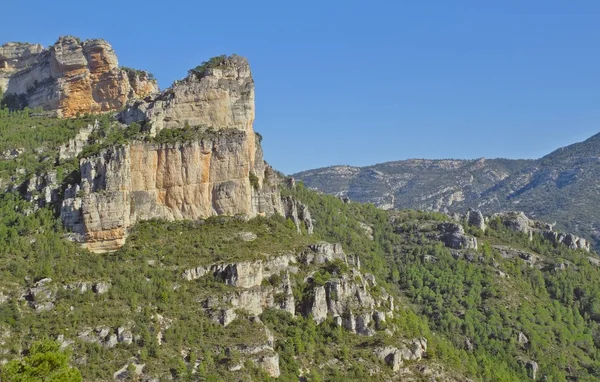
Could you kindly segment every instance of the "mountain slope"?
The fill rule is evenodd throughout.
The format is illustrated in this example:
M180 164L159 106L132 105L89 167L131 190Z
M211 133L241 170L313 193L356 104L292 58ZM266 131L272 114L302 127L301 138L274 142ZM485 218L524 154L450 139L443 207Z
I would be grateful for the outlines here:
M470 207L480 209L485 213L509 210L518 210L538 219L556 223L558 227L577 233L591 239L597 244L600 237L600 228L597 218L600 213L600 190L597 183L600 176L600 135L596 135L585 141L562 148L538 160L483 159L475 160L409 160L384 163L361 168L345 166L336 166L300 172L294 175L309 187L331 194L346 196L352 200L373 203L383 208L410 208L450 213L465 212Z

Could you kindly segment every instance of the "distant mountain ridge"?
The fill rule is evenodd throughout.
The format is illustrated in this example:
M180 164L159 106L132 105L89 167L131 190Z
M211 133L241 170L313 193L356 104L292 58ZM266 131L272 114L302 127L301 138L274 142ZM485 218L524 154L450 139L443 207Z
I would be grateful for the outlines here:
M464 213L471 207L480 209L485 213L512 210L524 211L527 215L550 223L555 222L559 228L585 236L598 247L600 235L600 133L584 141L560 148L537 160L488 159L466 160L434 160L416 159L388 162L365 167L335 166L305 171L293 175L307 186L326 193L347 197L353 201L370 202L384 209L407 208L451 213L458 212Z

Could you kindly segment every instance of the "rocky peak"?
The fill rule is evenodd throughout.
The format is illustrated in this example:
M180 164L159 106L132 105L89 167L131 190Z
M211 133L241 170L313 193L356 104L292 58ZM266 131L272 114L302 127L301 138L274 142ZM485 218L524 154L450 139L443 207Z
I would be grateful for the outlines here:
M104 40L96 39L82 41L74 36L63 36L55 44L44 50L40 45L8 43L0 48L0 71L0 88L6 95L19 100L18 106L40 107L55 112L59 116L70 117L81 113L118 111L131 99L142 98L158 91L157 83L147 75L131 80L127 72L119 67L117 57L111 45Z
M255 115L254 100L254 83L247 59L236 55L228 56L222 56L211 59L190 70L188 76L184 79L176 82L169 88L154 99L140 101L129 104L125 111L121 113L119 117L121 121L127 124L134 122L147 121L151 128L151 134L155 135L163 129L181 128L186 125L195 126L203 125L218 129L235 129L246 131L250 136Z

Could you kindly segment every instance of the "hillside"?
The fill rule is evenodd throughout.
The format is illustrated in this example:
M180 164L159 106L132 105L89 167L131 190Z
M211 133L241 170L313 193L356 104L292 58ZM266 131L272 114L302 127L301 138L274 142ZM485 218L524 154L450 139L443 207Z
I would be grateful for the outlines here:
M405 208L450 213L465 213L469 207L479 209L488 214L501 211L516 210L521 211L534 218L552 223L565 230L579 234L593 241L596 247L600 241L600 228L597 217L600 213L600 192L597 188L597 180L600 176L600 135L596 135L585 141L565 147L537 160L480 159L476 160L409 160L384 163L366 167L337 166L305 171L293 175L310 187L326 193L347 197L354 201L369 202L386 209L394 208L399 209Z
M293 222L276 216L245 221L232 216L185 222L151 221L137 224L123 247L110 255L96 255L65 240L62 228L50 209L43 208L32 214L23 214L31 205L10 192L2 197L2 231L0 320L2 324L3 360L15 359L35 339L49 337L73 352L71 364L79 369L85 381L131 380L137 372L140 380L296 380L303 374L307 380L464 380L464 375L473 380L515 381L530 378L554 380L597 380L599 373L597 330L600 272L597 260L584 251L552 244L540 234L515 233L510 216L492 218L486 230L458 223L443 214L384 211L312 192L300 186L281 191L305 203L313 214L315 234L299 233Z
M48 380L65 381L449 381L598 380L600 376L600 262L585 239L515 212L485 216L477 210L451 216L435 212L385 210L316 192L272 169L263 159L261 136L254 131L254 82L247 59L234 55L215 57L188 71L188 76L160 93L128 101L121 110L100 114L88 104L83 115L65 119L60 106L0 110L0 377L3 382ZM500 179L507 172L527 171L533 162L496 161L487 176ZM436 161L439 176L459 169L458 162ZM572 158L558 151L550 161L563 161L567 169ZM27 45L28 57L41 49ZM482 163L468 163L475 170Z

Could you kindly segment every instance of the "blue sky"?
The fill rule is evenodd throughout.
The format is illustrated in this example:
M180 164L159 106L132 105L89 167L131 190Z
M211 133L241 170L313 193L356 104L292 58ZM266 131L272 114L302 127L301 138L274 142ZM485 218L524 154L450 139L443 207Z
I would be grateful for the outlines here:
M409 158L536 158L567 144L585 139L600 131L600 1L507 0L503 1L309 1L126 1L28 1L26 6L17 1L3 2L0 41L29 41L50 45L61 35L70 34L85 38L103 37L113 45L122 65L150 70L163 88L186 75L188 69L215 55L235 53L249 57L256 83L257 115L255 127L264 137L266 159L276 168L286 173L335 164L364 165Z

